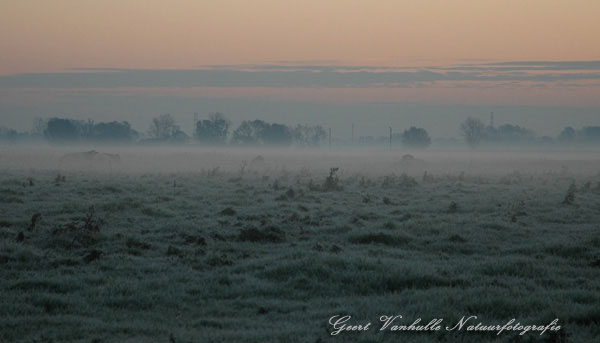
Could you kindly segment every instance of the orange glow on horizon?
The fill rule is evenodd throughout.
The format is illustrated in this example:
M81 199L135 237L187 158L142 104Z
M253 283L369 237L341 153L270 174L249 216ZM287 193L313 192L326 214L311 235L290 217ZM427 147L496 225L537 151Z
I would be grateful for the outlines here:
M206 65L229 64L276 63L283 61L293 61L323 64L407 65L444 64L470 60L600 60L600 45L596 43L599 31L600 2L583 0L557 1L531 0L449 1L341 0L292 2L279 0L161 1L108 0L104 1L59 0L49 1L21 0L0 4L0 75L34 72L55 72L74 67L167 68L195 68Z

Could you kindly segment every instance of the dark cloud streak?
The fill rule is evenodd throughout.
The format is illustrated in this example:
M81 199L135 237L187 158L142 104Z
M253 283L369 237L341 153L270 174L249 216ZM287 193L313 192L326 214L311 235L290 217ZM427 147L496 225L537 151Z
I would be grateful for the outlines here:
M0 76L0 88L178 88L201 87L259 87L320 88L419 87L424 83L445 82L558 82L600 80L600 61L545 62L525 61L487 64L478 64L447 67L429 67L416 70L410 70L397 67L360 66L278 65L271 64L265 65L208 66L202 69L176 70L155 70L108 68L75 68L63 73L37 73Z

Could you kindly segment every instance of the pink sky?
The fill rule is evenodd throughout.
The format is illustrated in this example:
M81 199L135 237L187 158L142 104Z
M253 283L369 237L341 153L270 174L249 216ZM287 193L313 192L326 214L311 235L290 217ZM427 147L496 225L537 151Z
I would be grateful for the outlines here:
M281 61L313 61L340 64L399 65L445 64L476 60L599 60L600 2L587 0L552 1L542 0L507 0L399 1L315 0L295 1L273 0L228 0L208 1L186 0L108 0L102 1L56 0L50 1L21 0L3 2L0 6L0 75L34 72L54 72L73 67L173 68L194 68L206 65L225 64L269 63Z

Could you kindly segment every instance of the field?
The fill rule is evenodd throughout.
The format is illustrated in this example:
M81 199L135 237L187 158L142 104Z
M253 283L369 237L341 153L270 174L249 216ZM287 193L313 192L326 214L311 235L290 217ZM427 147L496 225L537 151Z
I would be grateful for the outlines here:
M413 153L415 159L395 151L288 152L284 151L161 149L103 149L121 154L120 163L59 160L69 150L54 148L10 148L0 152L0 342L572 342L598 342L600 335L600 165L597 152L441 152ZM523 324L546 325L557 317L562 330L543 334L508 332L502 334L460 331L418 332L378 331L380 315L402 315L401 324L444 318L443 326L455 323L464 316L475 315L484 323L503 324L514 317ZM344 332L331 337L330 316L350 314L354 323L374 322L368 332Z

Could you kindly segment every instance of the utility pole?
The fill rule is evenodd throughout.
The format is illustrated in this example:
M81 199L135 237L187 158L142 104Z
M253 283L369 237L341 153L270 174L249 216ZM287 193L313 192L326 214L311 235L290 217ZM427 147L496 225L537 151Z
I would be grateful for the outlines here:
M389 148L391 151L392 147L392 128L390 125L389 130L390 130L389 141Z
M329 150L331 150L331 128L329 128Z

